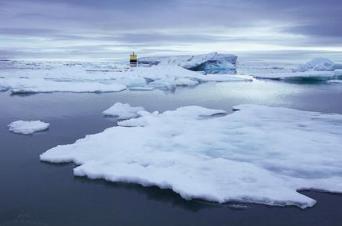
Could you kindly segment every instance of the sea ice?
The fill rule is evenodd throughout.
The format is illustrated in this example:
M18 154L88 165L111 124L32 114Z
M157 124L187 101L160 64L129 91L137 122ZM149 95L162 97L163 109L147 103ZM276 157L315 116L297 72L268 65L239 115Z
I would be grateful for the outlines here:
M57 146L40 155L40 160L54 163L73 162L80 165L74 169L75 176L86 176L91 179L103 179L115 182L125 182L170 189L187 199L196 198L219 202L239 201L272 205L294 205L304 208L313 206L316 201L298 192L301 189L316 189L334 192L342 192L342 115L303 111L284 108L253 105L234 106L235 112L227 115L225 111L209 109L196 106L181 107L176 110L162 113L141 111L137 114L141 117L119 122L119 126L110 128L98 134L86 136L72 144Z
M218 74L206 74L208 75L199 76L198 79L199 81L204 82L251 82L255 79L251 76L247 75L238 75Z
M332 79L336 76L335 75L334 71L308 71L304 72L296 72L278 73L262 74L254 75L252 76L258 79L263 79L282 80L300 80L304 79L313 80L327 80Z
M144 108L140 107L133 107L128 104L119 103L115 103L113 106L103 112L104 115L109 116L114 116L119 118L117 119L128 119L133 118L139 116L138 113L140 111L144 111Z
M337 69L333 72L335 72L335 76L337 77L341 77L342 79L342 69Z
M5 80L0 80L0 84L4 87L11 90L11 93L15 94L24 93L38 93L61 92L73 92L78 93L95 92L119 92L124 90L127 88L125 85L114 82L106 82L108 83L100 82L76 81L61 81L45 79L27 78L9 78Z
M288 81L324 81L337 78L339 77L340 71L336 68L336 64L328 59L322 58L316 58L303 65L297 66L293 64L284 64L285 67L283 69L275 70L269 70L267 66L269 64L256 63L252 64L242 65L242 70L238 70L244 73L248 73L252 74L254 78L261 79L283 80Z
M198 55L187 55L173 56L151 57L144 57L139 59L139 63L143 64L152 65L174 65L178 66L194 71L201 71L207 74L232 74L236 73L236 68L237 56L230 54L221 54L214 52L214 53Z
M201 73L188 70L178 66L165 64L149 67L138 67L134 68L105 65L94 65L85 63L75 64L56 64L46 63L25 65L12 63L10 69L0 69L0 91L8 90L13 93L60 92L119 92L127 89L132 90L151 90L155 89L168 90L173 90L178 86L197 86L200 82L215 81L226 81L226 82L238 80L245 81L244 79L238 79L239 75L204 75Z
M176 86L186 86L190 87L195 86L199 84L199 81L193 79L187 78L179 78L175 80L175 81Z
M39 121L24 121L21 120L10 123L8 126L10 131L14 133L22 134L27 135L32 134L36 132L47 130L49 128L50 124L37 120Z
M316 58L312 60L303 65L300 65L295 71L301 72L310 71L333 71L335 66L335 63L328 59L324 58Z
M332 79L334 80L328 80L327 82L329 83L342 84L342 80L338 80Z

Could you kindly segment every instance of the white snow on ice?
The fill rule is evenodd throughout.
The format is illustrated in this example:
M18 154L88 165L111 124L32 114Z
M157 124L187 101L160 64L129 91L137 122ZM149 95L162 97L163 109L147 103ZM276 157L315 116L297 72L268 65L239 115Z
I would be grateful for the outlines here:
M247 75L234 75L232 76L228 74L227 75L223 74L207 74L209 75L202 76L198 79L202 82L239 82L243 81L247 82L251 82L255 79L251 76Z
M86 176L92 179L103 179L115 182L126 182L171 189L186 199L198 198L222 203L230 201L237 201L277 205L294 205L304 208L314 206L315 200L299 193L299 189L317 189L334 192L342 192L342 115L303 111L284 108L249 105L241 105L234 108L239 110L227 115L225 111L209 109L195 106L182 107L174 111L167 111L163 113L139 111L141 117L119 122L120 126L109 128L99 134L89 135L69 145L61 145L47 151L40 156L41 160L55 163L72 162L80 165L74 169L75 176Z
M309 80L324 81L338 78L341 74L339 69L334 69L336 68L336 64L330 60L325 58L316 58L304 64L297 66L293 64L281 64L280 63L281 67L275 67L270 64L268 64L257 62L251 65L247 63L247 72L248 73L252 74L254 78L261 79L283 80L287 81L305 80ZM246 65L243 70L239 71L246 74Z
M103 112L103 114L107 116L111 116L118 117L118 119L129 119L134 118L139 116L137 112L144 111L144 108L142 107L133 107L128 104L124 104L119 102L120 103L116 103L111 107Z
M15 63L11 62L11 67L6 67L0 70L0 90L10 90L11 93L25 93L48 92L119 92L127 89L132 90L144 90L146 91L156 89L169 90L173 90L178 86L195 86L202 82L228 81L244 81L252 79L247 76L222 74L220 75L204 75L201 73L188 70L178 66L170 65L161 65L149 67L142 67L132 68L121 65L95 65L83 63L83 64L54 63L30 64Z
M308 79L325 80L332 79L336 76L335 75L334 71L307 71L305 72L294 72L278 73L262 74L254 75L255 78L260 79L264 79L283 80L289 80L304 79Z
M342 84L342 80L328 80L327 82L329 83L338 84Z
M156 89L172 91L181 86L192 87L207 82L240 82L253 81L254 78L261 79L288 80L313 79L322 81L334 79L340 79L342 73L340 69L331 70L332 63L327 59L315 59L302 66L293 63L251 62L244 62L236 64L240 75L230 74L220 67L227 68L226 62L231 62L234 66L235 71L236 56L227 54L220 54L214 53L195 56L184 56L145 58L152 62L155 60L160 62L158 66L130 68L128 65L100 62L96 63L48 62L39 62L9 61L1 62L0 73L0 91L4 91L9 90L12 94L23 93L52 92L79 92L77 93L90 92L98 93L105 92L119 92L124 90L149 91ZM209 71L205 76L203 73L184 69L190 67L197 67L197 66ZM210 70L219 71L219 74L210 74ZM214 62L203 66L204 62L211 62L212 58ZM244 74L251 74L254 76L242 75Z
M328 59L324 58L316 58L310 61L305 64L299 66L299 67L295 70L299 72L312 71L334 71L335 63Z
M6 87L11 90L11 93L17 93L15 94L24 93L38 93L61 92L73 92L77 93L94 92L117 92L125 90L127 88L125 85L113 82L103 83L105 82L99 82L77 81L59 81L51 79L41 78L8 78L0 81L1 86Z
M35 133L35 132L44 131L48 129L50 125L51 124L47 123L38 120L36 121L28 121L18 120L20 121L15 121L9 124L8 126L10 131L14 133L22 134L27 135Z

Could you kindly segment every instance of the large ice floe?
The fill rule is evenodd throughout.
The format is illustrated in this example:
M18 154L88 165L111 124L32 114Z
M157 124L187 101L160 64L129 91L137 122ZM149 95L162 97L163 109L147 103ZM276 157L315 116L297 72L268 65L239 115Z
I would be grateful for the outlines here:
M131 68L126 65L100 64L78 63L30 63L24 64L21 62L6 62L7 66L0 70L0 91L8 90L13 93L60 92L119 92L127 89L132 90L151 90L155 89L168 90L174 90L178 86L195 86L203 82L251 81L252 77L248 76L220 74L221 75L203 75L202 73L191 71L175 65L160 65L148 67L141 67Z
M222 54L215 52L214 53L198 55L190 55L172 56L150 57L146 57L139 59L139 64L156 65L173 65L180 66L186 69L194 71L200 71L206 74L232 74L236 73L236 69L237 57L236 55L228 54Z
M184 107L162 113L141 111L137 113L140 117L118 122L118 126L107 129L99 134L89 135L71 144L57 146L40 155L40 160L55 163L73 162L78 165L74 170L74 175L87 177L91 179L103 179L114 182L136 183L145 186L157 186L164 189L170 189L186 199L202 199L221 203L235 201L285 206L292 205L304 208L313 206L316 201L298 192L302 189L315 189L333 192L342 192L342 115L303 111L285 108L254 105L242 105L234 107L235 112L229 115L225 111L193 106Z
M50 125L49 123L43 122L38 120L36 121L26 121L21 120L10 123L8 126L10 131L14 133L22 134L27 135L35 133L35 132L44 131L48 129Z

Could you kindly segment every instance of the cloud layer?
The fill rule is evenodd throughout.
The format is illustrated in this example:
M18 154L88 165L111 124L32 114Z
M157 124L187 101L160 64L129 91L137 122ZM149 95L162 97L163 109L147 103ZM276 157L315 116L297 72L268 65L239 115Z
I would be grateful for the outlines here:
M335 51L342 50L342 3L337 0L295 0L164 0L103 0L99 1L87 0L2 0L0 4L0 53L12 56L54 58L90 57L94 56L103 58L124 55L133 50L146 54L158 54L174 52L236 51L249 50L326 50Z

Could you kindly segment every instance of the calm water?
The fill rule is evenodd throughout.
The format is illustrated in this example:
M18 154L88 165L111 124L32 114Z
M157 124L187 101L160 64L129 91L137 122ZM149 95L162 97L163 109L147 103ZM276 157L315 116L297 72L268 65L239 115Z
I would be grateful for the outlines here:
M39 162L39 154L59 144L68 144L88 134L98 133L116 122L102 116L101 112L117 101L143 106L150 111L156 110L163 111L186 105L195 105L230 110L233 105L245 103L252 103L291 107L306 110L342 113L342 85L301 85L276 82L257 81L253 83L231 83L205 84L193 89L179 89L174 93L165 93L160 91L148 92L127 92L108 94L40 94L25 96L11 96L7 93L0 93L0 226L17 225L63 225L67 226L108 225L129 226L133 225L146 226L174 225L195 226L207 225L211 226L246 225L331 226L340 226L342 221L341 207L342 203L342 195L314 192L303 192L319 202L315 207L305 210L293 207L282 208L259 205L250 205L245 209L234 209L228 205L220 205L198 201L185 201L176 194L169 191L156 188L145 188L136 185L118 184L75 178L72 174L73 165L53 165ZM19 119L39 119L52 123L49 131L29 136L17 135L8 132L7 126L10 122Z

